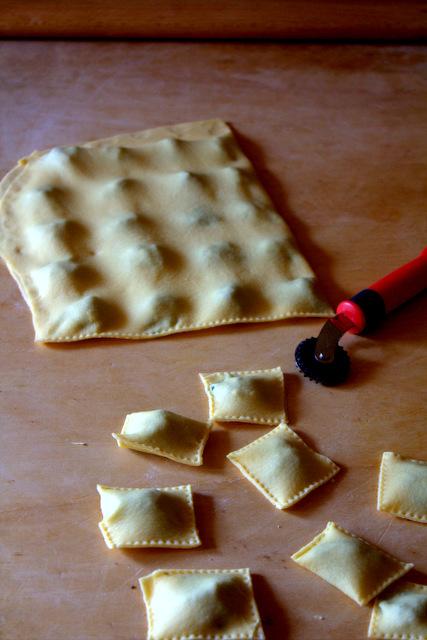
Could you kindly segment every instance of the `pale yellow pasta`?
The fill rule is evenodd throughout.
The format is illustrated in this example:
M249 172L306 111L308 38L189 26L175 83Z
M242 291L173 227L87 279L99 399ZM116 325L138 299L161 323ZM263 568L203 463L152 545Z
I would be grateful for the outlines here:
M403 582L394 585L378 598L376 599L372 613L367 637L381 639L412 640L427 640L427 586L408 582Z
M327 582L341 591L360 605L365 605L390 584L410 570L414 566L410 563L404 563L344 529L333 522L329 522L324 530L309 543L292 555L292 560L321 577Z
M111 549L115 548L140 547L162 547L189 548L199 546L201 542L196 528L191 486L187 485L164 488L127 488L111 487L104 485L96 485L101 499L101 508L103 519L99 524L106 545Z
M237 569L235 570L157 570L139 580L147 612L148 626L147 640L264 640L264 635L258 611L254 599L249 569Z
M205 444L210 432L210 424L197 421L166 410L154 410L128 414L120 434L115 433L111 434L116 439L118 446L165 457L188 465L199 466L203 461L202 455Z
M283 373L280 367L269 369L229 372L218 372L207 374L200 374L209 402L209 418L221 421L229 421L248 422L266 424L277 424L285 419L285 403Z
M239 450L230 453L227 457L242 473L276 508L283 509L288 507L300 500L310 492L326 482L339 471L339 467L327 457L316 452L306 445L300 437L283 422L278 427Z
M315 291L315 275L296 247L288 227L278 215L228 126L219 119L205 122L179 125L36 153L27 158L4 179L0 188L0 252L30 307L37 341L69 341L97 337L152 338L172 333L237 322L269 321L295 316L329 316L332 310Z
M427 462L404 457L392 452L383 452L379 480L377 509L387 512L399 517L420 522L427 523Z

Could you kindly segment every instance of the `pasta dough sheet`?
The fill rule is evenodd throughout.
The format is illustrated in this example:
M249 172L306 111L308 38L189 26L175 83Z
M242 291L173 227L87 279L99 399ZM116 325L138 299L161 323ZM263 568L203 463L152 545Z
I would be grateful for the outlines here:
M240 322L270 321L297 316L329 316L332 310L316 291L314 274L296 247L290 231L276 211L227 125L219 119L118 136L110 139L34 153L7 175L0 186L0 252L31 310L37 341L71 341L97 337L152 338L172 333Z

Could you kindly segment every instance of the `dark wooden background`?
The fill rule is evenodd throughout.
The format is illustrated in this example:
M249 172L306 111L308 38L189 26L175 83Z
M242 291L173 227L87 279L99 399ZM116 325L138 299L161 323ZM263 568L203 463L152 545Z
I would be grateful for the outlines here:
M425 38L427 33L427 4L424 0L172 0L77 0L60 3L55 0L2 0L0 12L0 37L24 37L179 38L211 38L220 39L233 38L300 39L383 40L411 40Z

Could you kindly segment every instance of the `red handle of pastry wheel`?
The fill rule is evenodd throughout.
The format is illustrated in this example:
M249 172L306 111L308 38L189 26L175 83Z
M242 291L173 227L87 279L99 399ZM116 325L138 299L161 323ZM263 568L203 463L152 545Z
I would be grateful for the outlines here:
M379 280L366 289L362 290L350 299L340 303L337 308L337 314L342 314L347 317L354 326L348 332L353 333L369 332L375 329L382 321L386 314L399 306L422 291L427 287L427 246L418 257L402 266Z

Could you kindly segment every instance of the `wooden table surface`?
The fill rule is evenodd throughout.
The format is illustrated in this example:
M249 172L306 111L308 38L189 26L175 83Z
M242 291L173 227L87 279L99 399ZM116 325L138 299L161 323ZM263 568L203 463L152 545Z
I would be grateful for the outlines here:
M417 458L426 458L426 296L416 299L389 318L385 326L371 337L345 339L353 364L352 378L341 388L327 389L306 381L295 370L292 353L300 340L319 331L321 320L298 320L260 325L230 327L140 342L103 340L53 346L34 344L30 314L3 263L0 268L0 390L2 442L0 539L2 551L1 640L135 640L146 637L146 620L136 579L156 568L217 568L250 567L268 640L358 640L366 637L371 607L361 607L290 560L290 555L333 520L416 567L410 578L427 584L427 526L376 512L376 487L381 453L386 449ZM415 47L333 46L219 43L119 43L5 42L0 45L1 171L6 172L18 158L35 149L182 121L222 117L234 125L243 146L320 279L324 291L333 305L416 255L426 242L427 50ZM192 468L163 459L118 449L110 434L119 429L127 412L164 407L202 420L207 414L207 404L197 372L278 366L286 372L288 411L292 428L343 468L337 477L286 512L277 510L225 459L226 453L265 433L264 427L237 425L216 428L207 443L204 467ZM192 482L203 547L193 550L107 550L96 525L100 519L96 482L121 486L166 486Z

